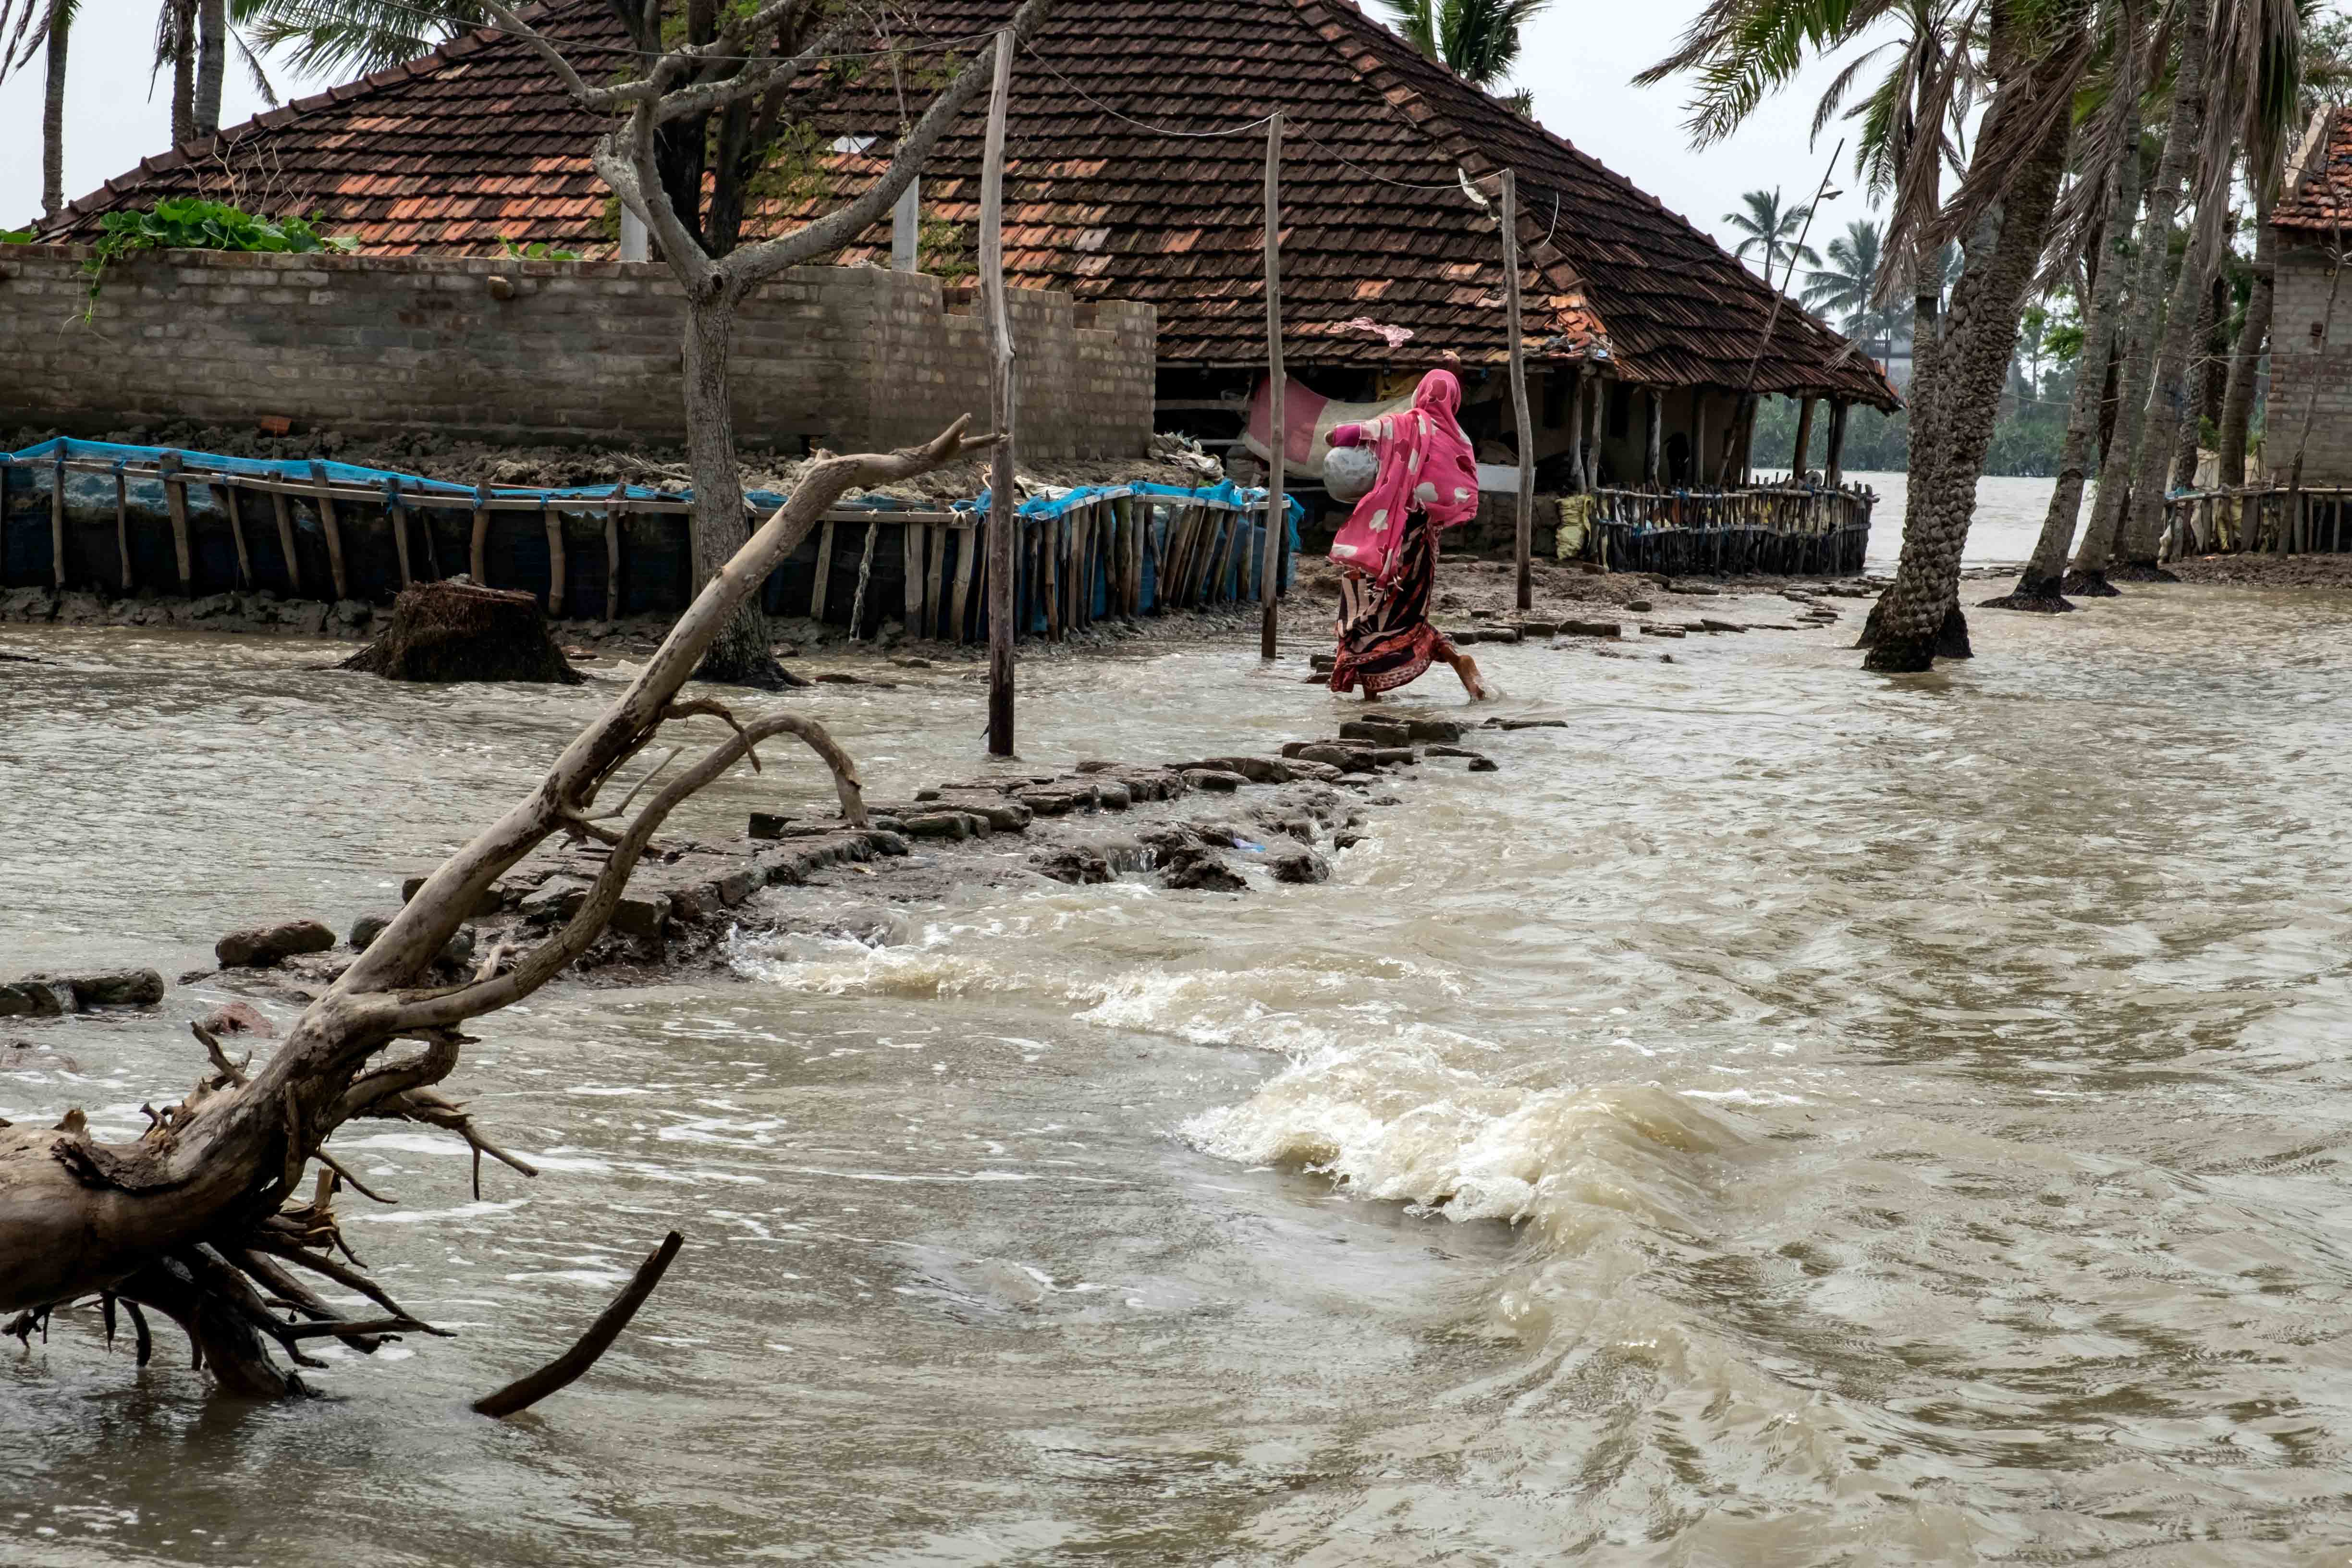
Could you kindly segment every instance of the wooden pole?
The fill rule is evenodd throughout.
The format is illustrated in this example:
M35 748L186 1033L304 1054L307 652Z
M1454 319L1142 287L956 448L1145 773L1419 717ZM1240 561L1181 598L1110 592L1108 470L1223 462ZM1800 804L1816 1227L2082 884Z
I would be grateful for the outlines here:
M1655 485L1661 481L1661 448L1663 430L1663 392L1654 387L1647 392L1646 426L1643 479L1645 484Z
M542 500L541 513L549 556L549 584L546 612L551 618L561 618L564 609L567 563L561 515Z
M1801 482L1806 468L1806 458L1818 400L1811 395L1801 399L1799 418L1790 465L1792 481Z
M316 499L329 556L331 581L336 600L340 602L350 598L347 571L340 533L339 523L323 464L313 460L310 466L317 492Z
M404 591L412 585L413 577L405 509L401 500L397 479L386 481L385 512L394 540L400 588Z
M1850 405L1846 399L1838 398L1832 401L1831 416L1825 461L1824 478L1827 487L1833 489L1839 488L1843 479L1843 446L1847 427Z
M1583 419L1582 408L1587 388L1589 367L1580 363L1575 372L1570 402L1568 422L1571 439L1570 454L1572 482L1580 493L1590 494L1593 488L1592 476L1585 462L1582 439Z
M490 521L488 504L490 499L490 489L486 481L478 482L475 505L472 510L469 546L469 569L474 582L479 586L489 586L487 573L487 542Z
M284 490L272 490L271 497L278 535L286 568L290 593L298 599L302 594L302 582L289 502Z
M624 617L624 605L621 558L621 536L622 518L626 507L626 484L616 484L607 507L604 523L607 573L606 620L616 621Z
M1604 410L1610 384L1596 372L1592 380L1591 403L1587 411L1588 457L1588 477L1591 488L1598 489L1604 427Z
M123 462L118 459L114 466L115 509L118 552L121 590L126 595L134 590L134 578L128 540L127 513L127 488Z
M52 576L57 590L62 593L66 584L65 544L66 532L65 511L66 468L61 447L53 470L51 510L52 558ZM184 524L174 509L175 525L183 540L181 550L181 570L184 585L187 572L184 539Z
M215 487L221 496L230 526L237 565L240 586L248 590L255 586L248 548L244 531L235 486L223 479L215 481Z
M181 459L177 453L166 453L160 466L174 542L177 571L183 595L193 595L192 540L187 514L184 481L180 479ZM63 586L62 534L60 531L58 565L59 587ZM62 515L63 474L59 470L60 527Z
M1276 586L1286 517L1285 496L1286 449L1279 246L1279 176L1284 118L1278 109L1269 117L1265 153L1264 210L1269 428L1266 502L1260 575L1262 660L1276 658L1277 622Z
M993 756L1012 757L1014 747L1013 590L1015 357L1005 298L1002 234L1003 162L1014 33L1008 26L996 35L992 98L983 153L980 231L981 283L990 341L992 412L998 441L992 462L988 531L990 661L988 749Z
M1515 170L1505 168L1501 173L1501 220L1509 355L1509 375L1517 437L1517 496L1515 544L1517 607L1524 612L1532 606L1532 517L1534 455L1533 428L1526 384Z

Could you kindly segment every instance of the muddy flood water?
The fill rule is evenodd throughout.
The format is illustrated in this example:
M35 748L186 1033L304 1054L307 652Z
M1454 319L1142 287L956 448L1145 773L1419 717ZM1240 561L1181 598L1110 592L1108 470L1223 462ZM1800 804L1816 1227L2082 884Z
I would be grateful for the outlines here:
M1843 627L1675 642L1674 664L1528 647L1479 648L1512 713L1569 721L1496 739L1496 774L1421 768L1324 884L1222 895L1040 883L913 911L886 945L739 943L731 979L618 992L567 984L486 1020L450 1087L544 1175L488 1170L478 1203L455 1141L362 1123L336 1145L392 1207L342 1200L354 1246L398 1297L460 1334L335 1360L323 1400L261 1409L211 1399L168 1328L143 1373L80 1312L0 1359L0 1562L47 1564L537 1564L2342 1563L2352 1542L2352 862L2342 597L2171 586L2060 618L1976 616L1977 660L1898 681L1861 675ZM318 670L335 648L266 639L5 629L0 668L0 970L91 960L193 968L225 929L300 913L346 925L513 798L612 687L431 690ZM1306 641L1269 674L1244 644L1036 664L1024 672L1024 752L1040 762L1252 750L1328 731L1341 705L1300 681ZM0 1072L0 1118L53 1118L75 1103L125 1137L203 1066L184 1024L230 991L175 987L160 1013L48 1026L79 1069ZM981 749L982 687L942 669L793 698L833 725L880 795L971 771ZM644 1317L585 1382L505 1425L464 1405L563 1345L668 1226L688 1245ZM796 758L706 797L682 831L827 793ZM1402 710L1459 711L1441 670Z

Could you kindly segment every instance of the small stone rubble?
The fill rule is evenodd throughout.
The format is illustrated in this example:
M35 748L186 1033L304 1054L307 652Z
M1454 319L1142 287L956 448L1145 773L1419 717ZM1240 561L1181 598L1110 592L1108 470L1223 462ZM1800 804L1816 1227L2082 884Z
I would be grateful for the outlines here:
M1279 757L1224 753L1145 763L1090 759L1064 773L1010 771L917 789L909 799L869 799L863 828L836 818L751 812L744 837L729 843L659 840L640 862L608 928L574 971L623 984L688 969L721 970L739 933L889 942L904 925L908 908L946 900L961 888L1104 884L1124 877L1150 877L1167 889L1234 894L1328 880L1334 857L1361 842L1368 812L1398 800L1374 789L1382 777L1433 763L1462 763L1469 773L1497 771L1492 756L1461 743L1472 729L1459 721L1384 715L1346 721L1336 737L1286 743ZM579 910L608 853L599 843L544 847L484 894L437 966L448 973L471 973L478 955L524 951ZM341 945L320 921L293 921L230 934L216 953L250 985L299 996L340 973L390 922L390 910L358 916ZM1486 734L1566 723L1563 720L1486 719L1478 730ZM413 898L425 879L410 877L401 896Z

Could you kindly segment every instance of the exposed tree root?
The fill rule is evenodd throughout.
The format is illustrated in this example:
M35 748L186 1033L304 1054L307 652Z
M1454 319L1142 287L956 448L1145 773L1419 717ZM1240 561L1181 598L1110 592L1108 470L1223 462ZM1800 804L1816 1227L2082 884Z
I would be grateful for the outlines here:
M2105 570L2087 571L2074 569L2068 572L2063 581L2061 593L2073 597L2122 597L2119 591L2112 586Z
M2107 575L2111 581L2131 582L2176 583L2181 579L2152 561L2129 561L2109 565Z
M611 1345L659 1282L682 1245L682 1235L671 1230L661 1245L643 1262L631 1281L569 1350L535 1372L477 1401L471 1406L477 1412L498 1419L520 1412L583 1375Z
M308 1392L299 1376L273 1361L270 1346L297 1366L321 1365L302 1345L330 1336L366 1352L398 1333L441 1334L373 1283L339 1226L331 1203L342 1185L376 1198L322 1146L341 1126L358 1119L405 1119L463 1137L474 1153L476 1193L483 1153L528 1176L533 1167L485 1136L461 1104L438 1091L469 1041L458 1026L529 996L586 952L604 928L656 830L679 805L777 735L793 734L828 767L845 816L864 826L863 793L853 763L818 723L795 714L737 715L717 702L676 700L720 629L846 489L906 479L994 443L965 440L961 421L927 446L889 454L824 458L804 469L795 490L702 591L627 689L569 744L533 792L440 866L377 938L299 1018L267 1062L232 1061L212 1031L194 1026L210 1064L184 1100L149 1112L149 1127L131 1142L100 1142L79 1108L46 1130L0 1123L0 1308L26 1337L58 1310L95 1298L111 1335L117 1305L129 1310L145 1362L151 1342L141 1307L163 1312L186 1332L197 1361L228 1395L274 1399ZM601 838L612 850L577 913L539 945L511 957L502 946L461 984L425 985L435 960L484 891L551 836L581 833ZM648 780L613 810L598 813L597 795L669 724L717 718L729 734L628 814ZM299 1268L373 1300L382 1314L351 1319L301 1283Z
M2021 575L2015 589L2009 595L1979 602L1979 606L2031 613L2070 613L2078 608L2063 596L2060 578L2055 575L2036 576Z
M1929 663L1915 667L1919 669L1931 668L1933 658L1971 659L1973 653L1964 613L1956 600L1948 608L1934 639L1919 639L1929 648ZM1883 614L1885 596L1873 605L1854 647L1874 651L1884 644ZM1864 668L1874 670L1912 669L1910 665L1880 664L1875 658L1865 659ZM1889 658L1910 658L1907 654Z

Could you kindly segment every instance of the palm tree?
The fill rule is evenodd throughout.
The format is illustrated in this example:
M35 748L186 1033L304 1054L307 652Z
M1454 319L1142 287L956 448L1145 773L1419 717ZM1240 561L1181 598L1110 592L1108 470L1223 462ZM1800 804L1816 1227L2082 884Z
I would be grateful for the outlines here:
M340 79L365 75L421 57L466 28L479 25L485 16L478 0L229 0L232 21L262 51L279 52L285 64L302 74Z
M1891 350L1891 313L1875 304L1882 257L1883 227L1866 219L1849 222L1845 235L1826 242L1827 266L1809 272L1800 299L1807 306L1837 315L1849 336L1880 340L1883 348Z
M1958 564L2021 312L2048 232L2072 135L2074 92L2090 65L2089 29L2095 0L1974 0L1950 28L1950 47L1921 44L1934 68L1906 75L1915 85L1908 102L1887 102L1872 132L1884 136L1894 203L1883 248L1906 259L1922 310L1916 328L1910 447L1915 454L1897 579L1865 631L1866 668L1893 673L1928 668L1938 655L1965 653L1966 626L1958 604ZM1738 122L1741 103L1790 79L1814 55L1847 47L1882 19L1925 17L1941 26L1943 14L1895 0L1844 0L1828 7L1805 0L1709 0L1676 55L1651 73L1695 68L1702 85L1693 121L1703 140ZM1948 121L1958 99L1974 94L1980 39L1989 104L1958 191L1940 201L1940 173L1959 149ZM1968 236L1947 328L1937 332L1929 311L1940 312L1940 279L1929 277L1937 247Z
M1746 237L1734 249L1734 256L1745 261L1754 252L1761 251L1763 274L1769 283L1774 277L1777 263L1783 255L1817 267L1821 261L1820 254L1797 240L1811 213L1810 207L1801 204L1783 207L1779 186L1769 192L1758 190L1746 193L1742 199L1747 211L1726 214L1724 221Z
M1549 6L1550 0L1382 0L1402 36L1425 57L1445 65L1472 85L1489 90L1496 89L1520 57L1523 26ZM1529 96L1522 92L1508 99L1520 112L1528 112Z
M0 0L0 79L29 63L37 48L45 54L46 77L42 121L42 211L47 216L62 207L64 109L70 32L79 0Z
M2099 205L2098 254L2084 258L2093 278L2083 307L2083 334L2055 483L2036 546L2011 593L1985 603L1993 607L2044 613L2064 613L2075 608L2062 595L2065 563L2078 521L2095 436L2099 426L2108 369L2118 346L2116 334L2141 181L2141 89L2137 71L2140 30L2137 0L2122 0L2111 35L2105 132L2096 144L2105 153L2082 173Z

